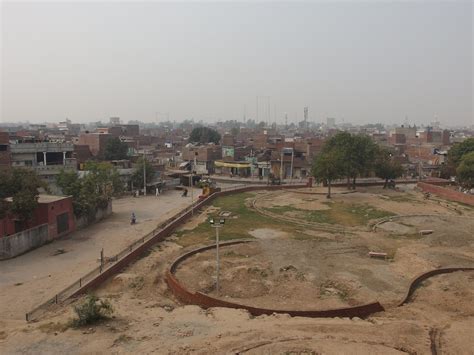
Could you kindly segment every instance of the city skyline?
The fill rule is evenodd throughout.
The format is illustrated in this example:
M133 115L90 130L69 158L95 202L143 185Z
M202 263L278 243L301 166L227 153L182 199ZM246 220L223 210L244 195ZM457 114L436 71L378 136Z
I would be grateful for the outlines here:
M303 108L309 106L309 121L324 122L328 116L356 124L370 123L403 124L408 116L409 123L428 124L436 119L446 125L473 125L472 54L472 22L473 6L471 2L429 3L419 2L401 3L258 3L178 4L148 3L36 3L2 3L2 65L1 122L28 121L34 123L70 119L75 122L100 121L118 115L123 121L136 120L147 122L192 119L209 121L250 119L284 123L286 112L290 123L303 120Z

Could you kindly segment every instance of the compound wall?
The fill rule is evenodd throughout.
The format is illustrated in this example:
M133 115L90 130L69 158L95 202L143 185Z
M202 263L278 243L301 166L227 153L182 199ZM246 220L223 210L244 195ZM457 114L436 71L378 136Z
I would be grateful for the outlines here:
M458 202L474 206L474 195L465 194L451 189L438 186L429 183L418 182L417 185L419 188L425 192L429 192L452 201Z

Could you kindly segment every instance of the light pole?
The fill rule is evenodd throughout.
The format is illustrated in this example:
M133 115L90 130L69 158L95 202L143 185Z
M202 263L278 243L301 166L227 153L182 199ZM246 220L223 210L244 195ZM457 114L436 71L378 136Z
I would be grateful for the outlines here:
M294 148L292 148L291 166L290 171L290 185L293 181L293 173L294 157Z
M220 267L219 254L219 228L223 227L225 223L225 219L220 219L217 221L212 216L209 220L209 222L212 228L215 228L216 232L216 291L218 296L220 291L219 282Z
M146 196L146 152L144 148L143 159L143 171L144 187L144 196Z

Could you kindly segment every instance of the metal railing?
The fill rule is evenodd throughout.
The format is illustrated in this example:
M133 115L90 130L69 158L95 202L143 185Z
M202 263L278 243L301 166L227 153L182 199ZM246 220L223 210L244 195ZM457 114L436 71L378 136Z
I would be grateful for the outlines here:
M144 244L152 239L169 227L180 218L184 216L193 209L196 211L201 207L207 203L206 199L202 200L197 200L170 218L163 222L156 228L141 238L135 241L118 253L111 257L106 257L103 261L103 263L83 276L67 287L26 314L26 321L31 321L37 319L49 311L53 306L63 302L75 294L83 287L113 266L118 262L128 256ZM257 187L262 188L262 185L249 185L232 186L223 188L220 191L229 191L246 190L250 187Z

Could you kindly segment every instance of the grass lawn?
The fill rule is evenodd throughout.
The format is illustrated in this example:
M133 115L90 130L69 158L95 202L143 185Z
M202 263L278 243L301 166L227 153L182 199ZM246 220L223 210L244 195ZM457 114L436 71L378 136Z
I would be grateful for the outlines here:
M240 193L219 198L214 201L213 206L220 208L220 211L228 211L232 213L232 217L226 219L226 223L219 231L220 240L227 240L247 238L254 238L247 232L253 229L262 228L275 228L279 230L290 231L294 231L294 225L285 221L279 221L262 215L255 211L251 208L246 206L246 201L255 197L255 193ZM178 239L177 243L183 246L188 246L201 243L215 241L215 231L206 220L192 230L185 230L176 232Z
M357 204L338 202L323 202L330 207L330 209L324 210L304 210L296 208L290 205L266 208L268 211L281 214L286 214L292 217L299 217L310 222L334 224L340 224L346 226L355 226L366 225L371 220L394 215L393 213L375 208L367 204Z

